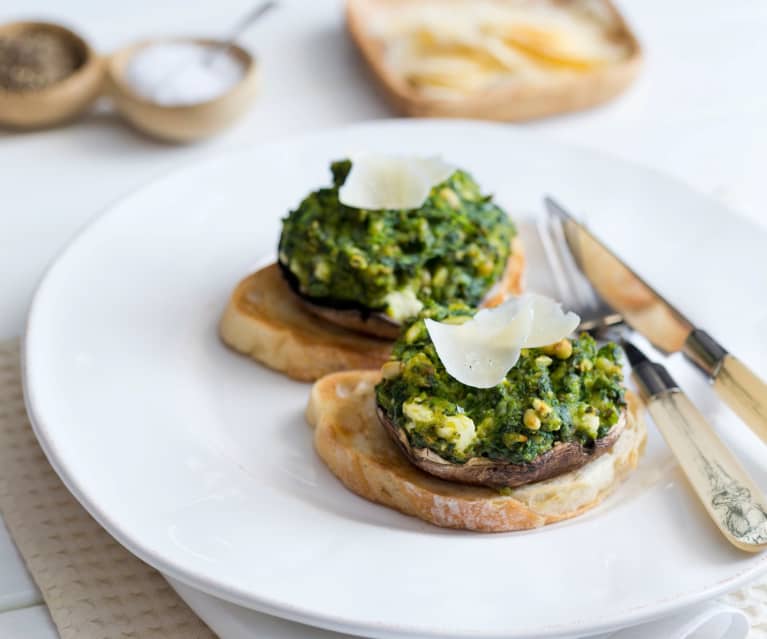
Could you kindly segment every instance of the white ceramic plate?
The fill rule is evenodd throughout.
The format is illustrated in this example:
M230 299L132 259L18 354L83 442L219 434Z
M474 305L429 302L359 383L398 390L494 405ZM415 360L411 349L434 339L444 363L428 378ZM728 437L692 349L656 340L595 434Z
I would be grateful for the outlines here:
M25 348L25 381L29 412L44 449L69 488L102 525L133 552L171 577L211 594L267 613L332 629L381 637L554 637L605 630L658 616L737 586L767 567L763 556L747 556L727 546L696 502L654 431L639 471L605 504L577 520L527 533L487 535L439 529L356 497L339 484L315 456L302 414L309 386L290 381L222 347L215 326L232 286L275 248L280 217L312 189L329 182L328 161L359 149L441 155L468 170L514 214L538 211L542 195L550 191L575 210L586 213L594 226L659 288L765 375L766 233L670 179L611 158L565 146L504 126L459 122L394 121L344 128L215 158L161 179L122 201L80 234L45 276L31 309ZM706 384L677 357L670 367L761 483L767 487L766 448L715 401Z

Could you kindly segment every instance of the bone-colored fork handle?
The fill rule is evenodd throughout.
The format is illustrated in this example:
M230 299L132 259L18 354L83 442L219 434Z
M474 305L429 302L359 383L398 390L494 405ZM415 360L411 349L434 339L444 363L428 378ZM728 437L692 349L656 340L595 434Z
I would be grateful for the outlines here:
M723 359L714 377L714 388L719 396L763 441L767 442L767 384L753 373L750 369L733 355L727 354Z
M710 516L727 539L738 548L751 552L762 551L767 545L767 502L759 488L719 438L713 429L684 393L677 391L668 391L648 399L648 410Z

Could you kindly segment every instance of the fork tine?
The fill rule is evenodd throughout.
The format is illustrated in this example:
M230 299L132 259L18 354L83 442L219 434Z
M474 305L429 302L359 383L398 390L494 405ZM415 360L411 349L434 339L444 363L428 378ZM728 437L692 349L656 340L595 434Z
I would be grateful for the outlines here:
M580 315L582 330L602 332L621 323L623 318L617 313L601 298L577 264L567 241L561 219L550 212L546 217L540 220L536 226L546 260L554 279L560 298L564 305Z
M584 290L584 282L579 279L581 276L566 243L559 219L554 216L550 215L539 223L539 232L545 255L556 284L561 301L569 308L576 310L582 315L585 311L594 312L595 306L587 282Z
M537 220L536 228L544 253L547 264L552 275L559 298L568 308L576 305L572 297L571 291L565 269L562 264L551 233L550 226L550 216Z
M548 249L544 248L551 269L558 274L554 276L564 285L564 291L560 288L563 303L581 316L581 330L589 331L596 335L605 334L616 329L620 331L624 320L620 313L616 312L598 293L577 263L566 237L562 219L553 212L549 211L546 220L548 224L539 225L542 242ZM554 260L549 259L548 255L554 255Z
M581 310L588 310L593 313L597 312L600 306L600 301L590 283L582 273L571 251L565 235L562 219L555 215L549 213L549 221L553 242L559 254L565 272L569 276L569 280L572 287L574 296L578 299Z

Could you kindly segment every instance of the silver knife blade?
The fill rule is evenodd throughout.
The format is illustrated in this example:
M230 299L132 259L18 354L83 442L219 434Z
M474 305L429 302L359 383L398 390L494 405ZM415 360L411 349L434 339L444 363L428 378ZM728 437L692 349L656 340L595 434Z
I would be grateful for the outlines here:
M582 223L553 199L546 196L545 201L546 208L561 220L565 238L578 267L591 283L600 296L621 315L632 328L646 337L658 348L667 353L680 351L694 328L690 320L615 254Z
M659 349L668 353L680 351L710 378L717 395L767 444L767 383L705 331L696 327L682 313L628 266L584 225L551 198L546 198L545 203L550 214L560 219L564 235L577 266L590 281L599 295L620 314L631 327L645 336Z

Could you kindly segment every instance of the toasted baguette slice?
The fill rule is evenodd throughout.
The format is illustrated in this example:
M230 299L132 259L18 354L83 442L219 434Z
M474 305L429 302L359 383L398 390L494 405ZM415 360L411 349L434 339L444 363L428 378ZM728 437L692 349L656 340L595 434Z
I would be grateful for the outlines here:
M305 308L283 277L277 264L272 264L250 275L239 283L230 298L219 325L220 336L228 346L298 381L313 381L332 372L353 369L377 369L389 358L392 342L362 334L339 326L317 316ZM502 281L498 283L486 300L488 306L497 305L507 293L521 294L524 265L524 255L520 239L514 238L512 250Z
M452 117L512 121L520 121L589 108L613 98L626 89L637 76L641 63L640 45L626 22L610 0L574 0L566 3L556 0L540 0L535 3L501 0L495 3L533 9L544 4L559 10L588 16L591 21L601 29L608 40L625 48L625 57L579 72L566 72L553 60L544 61L543 66L552 69L547 73L511 72L508 80L483 88L448 96L434 93L413 85L402 71L393 64L387 51L391 45L377 31L382 19L393 16L400 20L403 8L435 4L421 0L347 0L346 11L347 29L382 92L396 110L405 115L423 117ZM457 7L470 5L469 0L443 1L443 14L451 17L451 4ZM527 57L527 52L520 55L519 63ZM449 18L445 34L452 29ZM438 36L442 32L439 26L435 26Z
M272 264L252 274L240 282L233 293L219 325L220 336L225 343L234 349L299 381L312 381L334 371L358 368L377 368L388 358L392 342L367 336L339 327L319 318L305 310L283 277L277 264Z
M611 450L583 467L551 479L515 488L503 495L492 489L460 484L436 478L414 467L395 446L377 419L373 386L381 379L378 371L345 371L324 377L314 384L306 412L307 419L314 428L314 445L319 455L345 486L362 497L443 527L489 532L513 531L534 528L573 517L595 506L602 501L637 464L646 440L646 428L641 418L639 399L629 392L626 426Z

